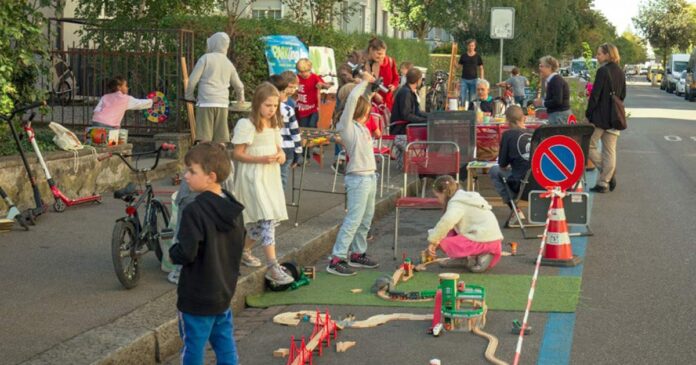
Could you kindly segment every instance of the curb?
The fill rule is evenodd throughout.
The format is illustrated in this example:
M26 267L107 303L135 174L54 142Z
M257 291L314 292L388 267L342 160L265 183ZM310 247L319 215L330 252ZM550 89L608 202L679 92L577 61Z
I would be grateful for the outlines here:
M179 336L176 306L176 289L172 290L110 323L89 330L55 346L20 364L27 365L68 364L159 364L178 352L182 344ZM310 229L301 230L292 229L277 237L284 242L277 250L279 261L294 261L300 265L313 262L328 254L333 245L344 215L344 207L340 205L308 220L302 225ZM233 311L238 312L244 309L246 296L264 291L264 268L259 268L241 277L237 284L236 291L231 303ZM389 189L376 203L374 220L380 219L394 209L395 202L401 189ZM408 188L414 188L415 183Z

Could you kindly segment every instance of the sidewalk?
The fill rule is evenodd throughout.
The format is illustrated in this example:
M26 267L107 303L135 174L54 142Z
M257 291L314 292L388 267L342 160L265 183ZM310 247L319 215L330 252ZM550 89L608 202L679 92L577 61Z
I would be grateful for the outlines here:
M121 287L113 272L110 251L111 232L114 220L123 215L123 203L105 194L104 204L68 208L63 214L49 213L39 218L39 223L28 232L14 231L2 235L0 266L0 289L9 294L0 304L0 308L6 329L0 335L2 353L7 363L45 364L130 363L153 363L177 352L180 344L176 327L175 287L166 281L166 274L160 271L154 255L146 255L142 263L143 273L138 287L128 291ZM287 208L291 220L283 223L278 230L278 251L283 260L293 259L302 264L317 260L329 250L344 214L343 195L304 192L302 201L299 227L293 227L295 208ZM233 305L236 311L241 311L244 295L261 289L263 285L263 270L251 271L244 267ZM314 189L330 190L333 172L328 161L322 170L314 163L308 167L305 184ZM389 200L395 197L396 190L385 190L384 199L380 200L377 214L382 215L390 210ZM168 177L158 182L158 189L175 191ZM393 183L397 185L403 181L393 172ZM339 176L338 190L342 190L342 177Z

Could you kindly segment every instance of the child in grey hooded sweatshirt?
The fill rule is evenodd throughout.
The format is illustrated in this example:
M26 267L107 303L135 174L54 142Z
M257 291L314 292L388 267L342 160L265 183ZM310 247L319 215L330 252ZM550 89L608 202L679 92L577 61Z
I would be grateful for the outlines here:
M230 40L229 36L223 32L217 32L207 39L207 53L200 57L189 77L189 83L185 91L185 99L194 101L194 90L198 84L198 91L196 121L196 139L202 141L208 141L228 143L230 138L227 122L229 103L229 86L234 87L237 98L240 102L244 102L244 87L234 66L227 56Z

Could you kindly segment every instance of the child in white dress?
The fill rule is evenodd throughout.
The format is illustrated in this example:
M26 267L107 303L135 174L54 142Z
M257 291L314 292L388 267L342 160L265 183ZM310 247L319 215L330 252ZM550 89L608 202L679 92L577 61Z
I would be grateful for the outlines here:
M285 154L282 148L282 141L280 130L283 124L279 109L279 91L271 84L266 81L257 87L254 94L250 119L240 119L235 127L232 142L234 149L233 158L237 163L234 191L234 195L245 206L243 217L247 233L242 261L248 266L260 266L259 260L252 256L250 251L254 242L259 242L264 249L268 269L264 277L278 285L289 284L295 280L281 268L276 259L275 244L275 228L279 221L288 219L281 179L280 167L285 161Z

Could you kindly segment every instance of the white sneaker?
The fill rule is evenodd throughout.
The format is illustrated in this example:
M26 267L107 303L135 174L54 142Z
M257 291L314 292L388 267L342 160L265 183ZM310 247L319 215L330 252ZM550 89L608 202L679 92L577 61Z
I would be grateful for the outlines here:
M180 271L181 267L177 265L168 275L167 278L168 281L173 284L178 285L180 275Z
M294 278L286 272L284 268L278 264L268 268L265 274L265 278L272 282L276 285L286 285L294 282Z
M262 262L250 252L252 251L244 249L242 255L242 261L241 259L242 264L248 267L260 267L262 266Z

